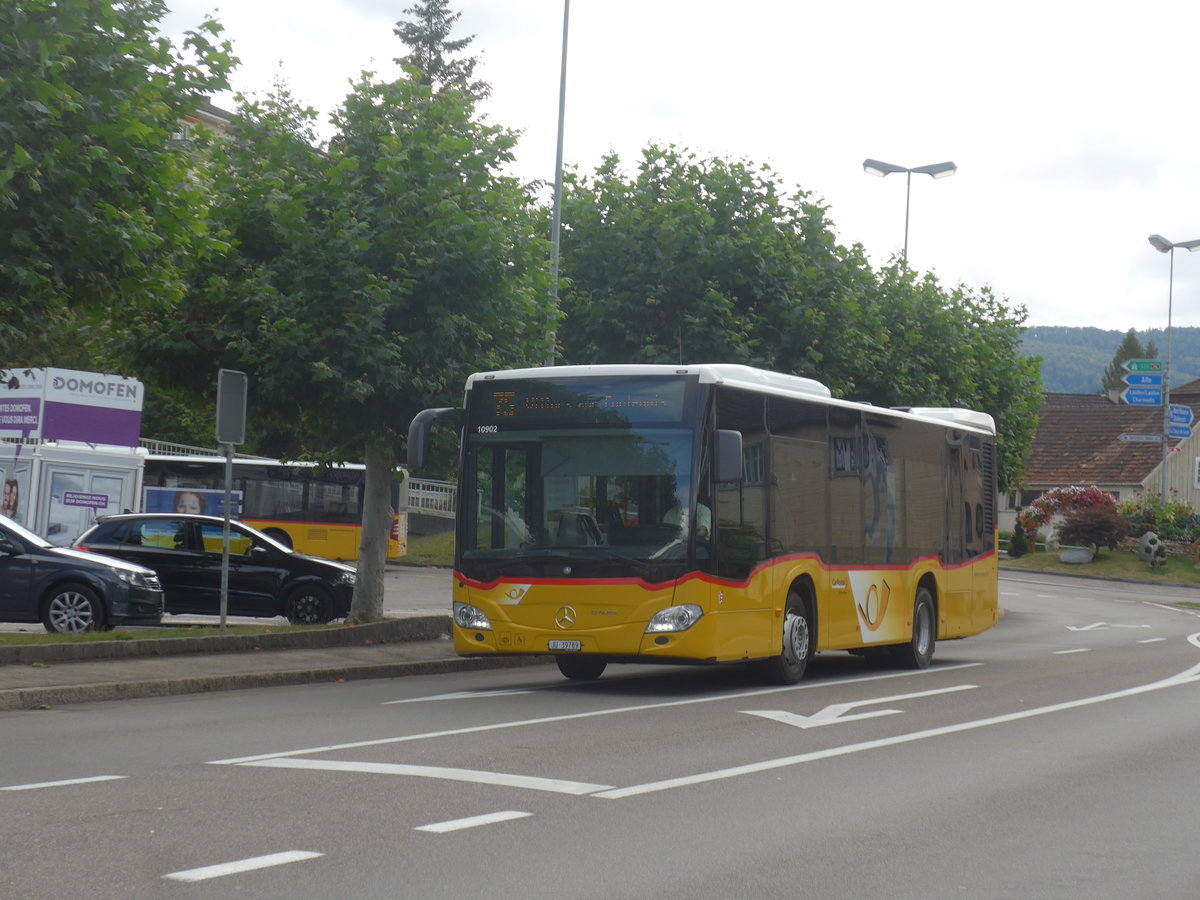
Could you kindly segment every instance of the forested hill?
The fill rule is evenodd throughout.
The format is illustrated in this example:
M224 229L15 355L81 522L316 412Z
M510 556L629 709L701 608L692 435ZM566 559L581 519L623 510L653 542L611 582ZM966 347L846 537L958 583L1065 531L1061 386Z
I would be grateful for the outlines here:
M1021 340L1025 355L1041 357L1043 389L1049 392L1083 393L1098 394L1105 369L1112 361L1125 335L1123 331L1107 330L1091 327L1035 326L1026 329ZM1170 384L1177 386L1200 378L1200 327L1172 327L1171 332ZM1144 345L1151 342L1157 347L1159 359L1166 360L1167 344L1165 329L1136 330L1137 339Z

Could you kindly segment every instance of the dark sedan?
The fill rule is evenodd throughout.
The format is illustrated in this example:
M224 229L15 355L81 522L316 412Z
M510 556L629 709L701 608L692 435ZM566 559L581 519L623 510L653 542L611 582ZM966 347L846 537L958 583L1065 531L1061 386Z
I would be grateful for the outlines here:
M224 521L220 517L165 513L157 514L125 514L103 517L74 541L74 547L114 556L154 569L162 582L167 613L215 615L220 613L222 557ZM353 566L297 553L244 523L232 521L230 531L227 614L260 617L286 616L294 624L319 624L348 615L356 572Z
M51 632L74 633L132 625L159 625L163 610L163 595L158 579L153 571L120 559L55 546L7 517L0 515L0 620L11 622L40 622Z

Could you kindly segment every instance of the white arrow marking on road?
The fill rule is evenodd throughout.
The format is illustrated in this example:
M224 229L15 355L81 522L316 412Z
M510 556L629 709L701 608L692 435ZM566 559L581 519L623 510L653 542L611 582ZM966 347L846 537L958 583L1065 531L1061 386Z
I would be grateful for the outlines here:
M1134 625L1114 623L1097 622L1090 625L1077 627L1075 626L1066 626L1069 631L1089 631L1107 628L1149 628L1149 624L1142 624Z
M813 715L805 716L781 710L743 710L739 712L774 720L786 724L805 729L889 715L904 712L898 709L883 709L846 715L848 711L858 707L975 689L977 685L962 685L952 687L832 705L826 707Z

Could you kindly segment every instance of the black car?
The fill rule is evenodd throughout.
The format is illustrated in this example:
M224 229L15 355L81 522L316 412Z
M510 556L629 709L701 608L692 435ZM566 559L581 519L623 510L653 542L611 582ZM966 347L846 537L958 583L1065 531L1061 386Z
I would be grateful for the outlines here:
M42 622L50 632L76 633L128 625L159 625L163 610L163 592L154 571L118 559L55 546L7 517L0 515L0 620L10 622Z
M103 517L74 541L74 547L125 559L154 570L162 582L167 613L215 615L220 613L222 557L224 519L212 516L162 513L158 514L122 514ZM285 616L295 624L318 624L348 615L356 572L353 566L297 553L242 522L231 521L230 532L227 614L238 616Z

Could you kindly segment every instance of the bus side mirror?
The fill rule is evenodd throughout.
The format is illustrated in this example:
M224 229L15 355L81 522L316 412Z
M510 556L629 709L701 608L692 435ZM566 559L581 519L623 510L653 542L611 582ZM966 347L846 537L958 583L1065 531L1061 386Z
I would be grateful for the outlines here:
M430 438L430 430L435 423L444 422L461 429L466 411L460 408L434 408L421 411L411 421L408 433L408 467L411 472L423 468L428 454Z
M715 454L715 463L716 481L721 482L740 482L742 478L742 434L735 430L720 429L716 431Z

